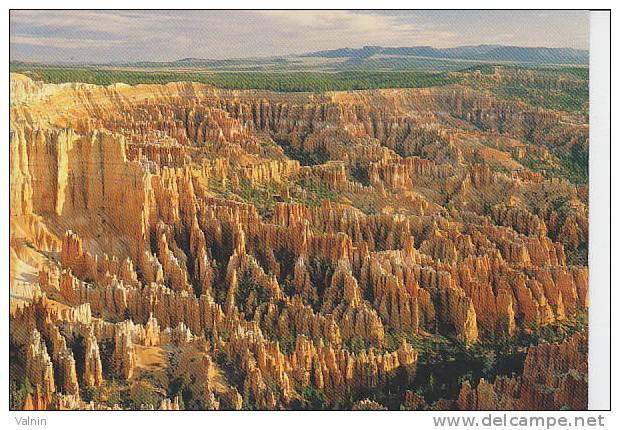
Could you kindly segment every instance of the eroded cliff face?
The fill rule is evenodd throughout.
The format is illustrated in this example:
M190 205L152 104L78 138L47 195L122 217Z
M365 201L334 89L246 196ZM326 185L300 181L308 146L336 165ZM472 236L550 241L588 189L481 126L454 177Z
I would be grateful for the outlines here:
M588 345L587 332L579 332L563 342L553 344L545 343L529 348L525 360L523 374L519 377L506 378L506 377L497 378L493 384L482 379L474 390L467 381L462 386L455 405L461 410L479 410L534 409L557 410L563 409L580 410L587 410L587 353Z
M583 127L564 124L558 115L514 102L500 102L457 87L316 94L284 94L255 91L227 91L190 83L128 86L46 85L11 75L11 340L16 349L16 378L27 378L33 389L26 403L35 408L287 409L315 407L381 409L381 397L368 398L369 393L398 390L405 410L429 407L426 400L408 389L421 383L416 371L421 356L433 356L430 344L490 348L500 339L517 344L518 335L561 323L571 325L587 312L588 272L577 257L588 243L587 205L570 181L549 177L518 164L525 151L538 157L537 148L567 145L564 135L583 136ZM570 374L586 370L586 345L578 337L563 346L538 345L528 349L522 375L493 375L494 382L464 383L458 396L432 406L484 409L494 400L511 408L583 408L587 384ZM553 394L540 390L540 384L552 384ZM570 390L579 390L579 399L568 398Z

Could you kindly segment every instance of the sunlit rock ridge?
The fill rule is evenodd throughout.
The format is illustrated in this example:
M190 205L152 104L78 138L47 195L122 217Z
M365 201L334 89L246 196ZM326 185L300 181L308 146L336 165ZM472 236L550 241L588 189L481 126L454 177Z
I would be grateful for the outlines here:
M587 255L588 233L587 187L534 167L558 147L587 151L588 126L565 120L563 112L535 108L516 100L500 100L458 85L431 88L320 93L288 93L224 90L200 84L129 85L46 84L12 73L10 116L10 163L11 373L14 407L29 409L585 409L587 405L587 334L588 280Z

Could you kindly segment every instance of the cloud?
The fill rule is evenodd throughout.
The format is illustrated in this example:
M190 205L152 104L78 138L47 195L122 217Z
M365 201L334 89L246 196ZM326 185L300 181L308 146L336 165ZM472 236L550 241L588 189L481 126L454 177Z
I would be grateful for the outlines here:
M105 34L121 34L129 32L134 32L153 27L154 25L166 23L166 17L157 14L145 12L127 12L75 10L76 11L52 10L24 10L20 11L12 11L10 15L10 25L20 25L43 28L58 28L80 32L97 32Z
M374 14L359 13L341 10L311 11L278 11L259 11L257 14L274 19L282 25L314 30L337 29L345 31L354 31L359 32L372 31L389 28L393 31L414 30L413 26L407 25L403 25L397 17L386 16Z
M321 11L198 11L189 13L185 11L30 11L15 11L10 14L11 27L25 33L24 28L45 36L52 32L62 32L58 37L77 40L74 49L79 49L97 39L109 38L115 40L124 40L128 43L145 43L157 41L167 47L171 41L196 44L192 41L216 42L216 35L226 35L226 43L239 43L242 36L249 42L255 39L262 39L266 44L277 45L282 37L293 35L297 40L287 40L287 43L297 45L303 50L304 43L312 42L319 47L325 47L336 40L343 40L355 44L391 44L408 41L422 42L430 39L447 39L455 37L455 33L435 30L435 26L421 21L413 22L415 16L411 14L383 14L371 12L337 10ZM50 47L62 43L62 48L71 49L72 45L50 38ZM79 44L80 37L90 41ZM42 41L35 42L42 45Z
M11 11L10 17L11 53L34 61L34 56L44 56L48 58L56 51L58 60L78 58L90 61L111 61L133 59L167 59L190 44L193 38L199 36L199 22L196 16L182 11L106 11L69 10L29 11ZM97 49L96 53L88 50Z
M570 46L587 45L587 16L557 12L549 13L550 17L538 17L535 12L433 11L363 11L329 10L294 11L289 10L263 11L228 10L190 11L174 10L133 11L94 10L15 10L10 12L11 58L35 61L60 61L72 59L94 62L151 60L172 60L185 57L214 58L212 59L275 56L346 47L358 48L365 45L402 46L428 45L442 47L484 43L496 43L527 46Z
M387 42L401 42L407 39L419 40L434 37L446 38L455 37L455 33L444 31L437 31L435 25L423 22L414 15L410 14L395 15L372 12L365 12L337 10L319 11L263 11L257 12L263 16L275 20L280 27L296 31L303 30L306 38L315 38L319 36L325 37L327 33L339 34L343 37L367 41L368 43Z
M126 44L126 41L122 40L110 40L94 39L78 38L74 39L59 37L39 37L23 35L10 36L10 43L13 44L19 45L42 46L52 48L71 49L117 47Z

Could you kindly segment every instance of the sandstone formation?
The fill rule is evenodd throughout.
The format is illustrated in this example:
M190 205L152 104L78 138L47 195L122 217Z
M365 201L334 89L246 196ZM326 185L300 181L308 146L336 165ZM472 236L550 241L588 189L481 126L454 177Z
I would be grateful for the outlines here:
M456 404L459 409L468 410L474 409L485 410L523 409L528 410L557 410L562 409L587 410L587 333L580 332L564 342L557 344L541 344L530 348L527 353L522 376L515 378L501 377L490 383L482 379L474 390L467 381L462 385Z
M102 87L84 84L48 85L11 74L10 167L11 343L15 350L14 379L33 385L23 404L29 409L231 409L348 408L361 410L402 409L584 408L587 395L587 347L583 334L553 345L538 338L526 350L522 372L463 382L455 396L430 401L414 390L422 382L418 363L438 359L431 345L449 345L469 352L473 345L493 349L496 341L518 342L518 335L580 321L588 307L588 268L582 257L588 242L588 203L572 182L527 168L518 160L539 154L530 147L553 148L572 145L587 150L587 128L563 122L560 114L513 101L498 100L460 87L343 92L314 94L224 90L193 83ZM376 393L397 392L398 403L385 405ZM480 154L487 150L498 158L490 162Z

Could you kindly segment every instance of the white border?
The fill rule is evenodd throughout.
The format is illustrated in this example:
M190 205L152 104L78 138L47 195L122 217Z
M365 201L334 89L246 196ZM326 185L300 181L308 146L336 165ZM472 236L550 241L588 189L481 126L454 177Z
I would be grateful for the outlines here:
M606 409L610 408L610 285L610 118L609 114L610 94L610 14L606 12L590 12L590 134L589 159L590 191L589 206L590 223L589 266L589 333L589 409Z

